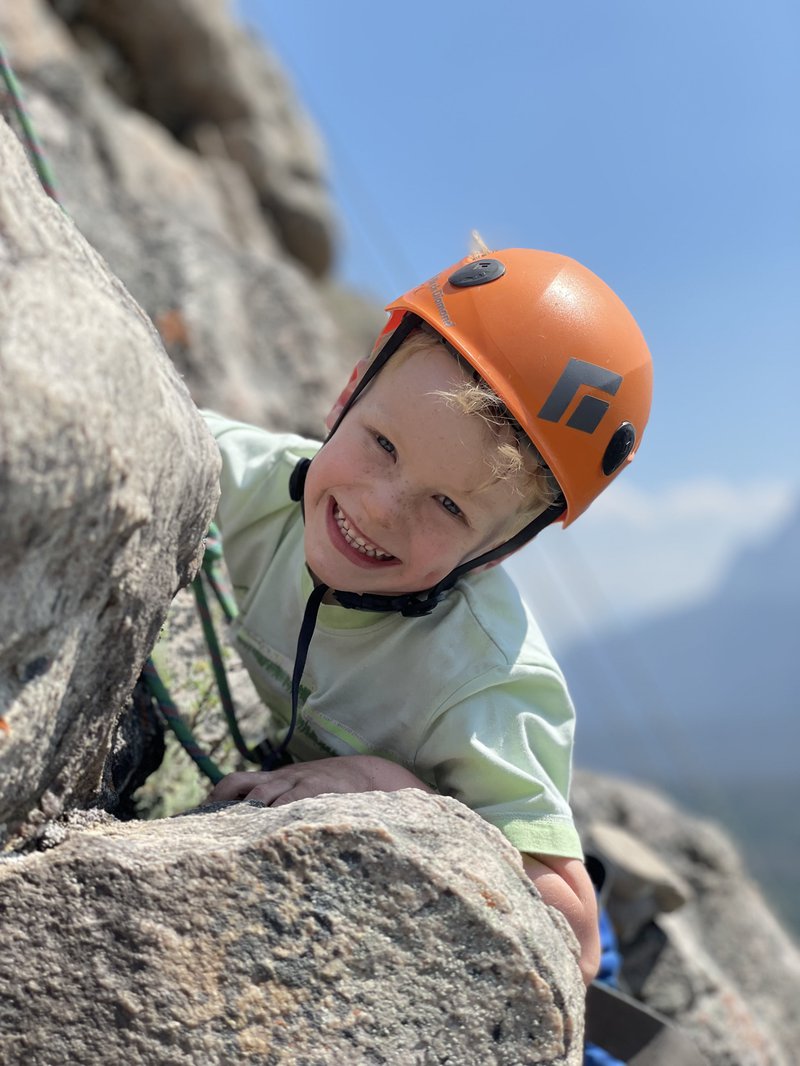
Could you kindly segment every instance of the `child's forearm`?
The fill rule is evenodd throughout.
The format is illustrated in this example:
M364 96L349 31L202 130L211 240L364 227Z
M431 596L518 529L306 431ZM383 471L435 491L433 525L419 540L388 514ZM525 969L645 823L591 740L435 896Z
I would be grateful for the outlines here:
M544 902L558 909L566 918L577 938L580 948L579 964L584 981L587 985L595 978L600 962L600 947L596 899L594 888L581 860L542 855L532 855L522 853L524 869L538 889Z

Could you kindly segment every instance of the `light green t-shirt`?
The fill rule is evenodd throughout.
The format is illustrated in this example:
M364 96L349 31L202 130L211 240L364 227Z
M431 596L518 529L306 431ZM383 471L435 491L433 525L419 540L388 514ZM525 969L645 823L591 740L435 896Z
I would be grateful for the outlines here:
M301 685L298 725L289 750L299 760L349 754L373 754L398 762L441 793L460 800L498 828L521 851L579 858L583 855L567 801L575 715L562 675L510 578L499 567L461 580L431 614L418 619L321 605ZM320 444L290 434L275 434L203 412L222 454L221 495L217 518L223 537L224 554L241 611L233 636L256 687L279 721L289 725L291 678L301 620L312 585L304 560L302 510L289 496L289 478L299 457L313 457Z

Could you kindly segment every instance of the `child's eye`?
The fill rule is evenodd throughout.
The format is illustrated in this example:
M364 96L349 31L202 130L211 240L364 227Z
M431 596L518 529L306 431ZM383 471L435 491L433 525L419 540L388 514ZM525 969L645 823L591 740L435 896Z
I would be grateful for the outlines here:
M463 512L453 500L446 496L442 495L435 497L447 511L456 517L463 517Z
M376 434L376 440L380 447L390 455L394 455L396 450L393 444L386 437L381 434Z

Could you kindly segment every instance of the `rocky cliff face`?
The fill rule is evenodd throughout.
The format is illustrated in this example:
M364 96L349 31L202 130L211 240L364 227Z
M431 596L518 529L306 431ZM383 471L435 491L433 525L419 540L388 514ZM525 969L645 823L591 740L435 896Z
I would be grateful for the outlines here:
M408 794L304 801L278 813L249 806L127 824L86 810L119 789L120 750L137 755L142 723L129 709L131 690L177 590L192 578L216 498L216 456L194 403L273 426L316 433L339 381L360 350L338 329L323 291L335 241L318 140L286 88L277 63L230 20L222 0L126 3L121 0L25 0L0 8L0 32L56 176L63 211L44 195L23 155L8 100L0 130L0 553L4 579L0 613L0 819L6 856L0 863L0 952L4 1008L0 1015L0 1060L12 1062L350 1062L581 1062L581 990L570 931L539 900L501 836L454 802ZM614 851L613 829L624 829L645 855L637 865L627 844L615 850L611 904L626 950L625 978L634 991L689 1027L714 1064L789 1064L800 1037L794 1011L800 988L798 953L773 920L724 839L652 796L603 779L580 778L574 799L588 838Z
M42 191L5 123L0 128L0 367L3 385L0 395L3 593L0 602L0 691L3 713L0 819L3 836L31 829L64 808L85 802L99 790L118 709L127 697L177 589L191 578L199 562L203 532L214 510L219 462L213 443L149 321L68 218Z
M355 352L348 350L318 295L314 280L330 264L333 234L318 138L285 88L280 68L227 15L225 3L64 3L50 7L41 0L25 0L0 13L2 39L26 90L27 104L57 178L58 193L67 213L159 329L165 348L199 406L214 406L237 417L318 434L334 380L338 381ZM66 22L53 12L65 10Z

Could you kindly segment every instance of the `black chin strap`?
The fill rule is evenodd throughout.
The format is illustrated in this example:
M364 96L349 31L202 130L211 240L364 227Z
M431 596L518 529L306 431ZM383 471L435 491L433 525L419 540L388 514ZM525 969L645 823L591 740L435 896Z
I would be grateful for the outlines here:
M506 556L534 538L542 530L562 516L564 512L564 502L559 502L546 510L514 536L500 545L455 568L434 587L414 593L392 596L366 593L360 594L334 590L333 595L339 604L347 608L383 612L396 611L407 617L417 617L430 614L462 576Z
M469 572L502 558L528 543L545 528L563 516L566 504L561 500L548 508L525 526L513 537L475 558L456 567L438 583L427 590L394 596L368 593L360 594L339 590L332 590L332 594L341 606L351 609L379 612L397 612L407 617L417 617L429 614L463 575ZM290 477L290 492L292 499L302 502L305 480L312 460L303 457L296 465Z
M262 763L262 770L273 770L290 761L287 752L288 746L293 736L297 723L300 685L321 602L329 587L321 583L314 587L306 604L297 644L291 687L291 717L289 726L283 741L273 749Z
M340 412L335 423L329 432L326 441L330 439L336 431L344 418L365 389L409 335L423 322L419 316L407 313L388 339L381 350L368 366L364 374Z

